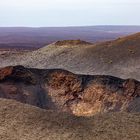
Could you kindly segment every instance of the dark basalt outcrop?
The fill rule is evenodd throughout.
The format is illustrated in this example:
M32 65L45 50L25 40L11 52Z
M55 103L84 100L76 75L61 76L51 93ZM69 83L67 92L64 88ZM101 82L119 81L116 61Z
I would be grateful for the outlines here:
M18 101L40 107L40 108L57 110L70 112L78 116L90 116L99 113L112 112L121 111L136 112L134 111L140 112L140 82L133 79L128 79L126 80L110 76L88 75L77 75L72 73L65 70L57 69L36 69L26 68L22 66L11 66L4 68L0 69L0 98L14 99Z

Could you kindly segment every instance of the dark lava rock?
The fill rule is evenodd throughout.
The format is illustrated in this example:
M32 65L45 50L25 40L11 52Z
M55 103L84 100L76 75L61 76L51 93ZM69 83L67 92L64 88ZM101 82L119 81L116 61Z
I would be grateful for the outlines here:
M52 109L62 111L70 112L78 116L89 116L94 115L98 113L126 111L129 112L136 112L140 111L140 82L133 79L128 79L126 80L115 77L110 76L98 75L77 75L65 70L57 69L36 69L26 68L22 66L11 66L0 69L0 98L14 99L18 101L36 106L41 108L48 109Z

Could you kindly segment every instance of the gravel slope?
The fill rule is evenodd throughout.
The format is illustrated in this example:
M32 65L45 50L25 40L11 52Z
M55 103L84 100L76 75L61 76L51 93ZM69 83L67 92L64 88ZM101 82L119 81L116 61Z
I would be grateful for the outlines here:
M140 128L140 114L115 113L110 114L98 115L99 116L84 118L86 117L76 117L68 114L62 113L64 114L51 111L46 111L32 106L19 103L15 101L11 100L0 99L0 139L3 140L84 140L82 139L91 140L128 140L140 140L140 134L139 132Z
M140 80L140 72L139 74L140 68L140 33L133 35L122 38L120 38L116 40L98 44L87 44L79 45L63 44L62 46L54 44L52 44L35 51L26 53L27 54L17 56L13 55L9 55L8 57L3 57L5 58L0 57L0 65L1 67L9 65L14 65L21 64L27 67L44 68L59 68L68 70L75 73L88 74L92 74L96 75L97 74L112 75L118 77L125 78L133 78L139 80Z

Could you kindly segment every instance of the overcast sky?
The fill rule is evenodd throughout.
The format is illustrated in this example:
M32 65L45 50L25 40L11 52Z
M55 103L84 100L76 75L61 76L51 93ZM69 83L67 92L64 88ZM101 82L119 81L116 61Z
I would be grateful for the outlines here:
M140 0L0 0L0 26L38 26L73 26L94 25L140 25Z

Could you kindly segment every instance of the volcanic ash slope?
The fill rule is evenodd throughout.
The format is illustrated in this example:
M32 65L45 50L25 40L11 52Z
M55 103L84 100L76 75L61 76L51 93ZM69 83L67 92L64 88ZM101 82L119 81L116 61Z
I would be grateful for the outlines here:
M30 105L26 105L21 103L19 103L13 100L0 99L0 139L3 140L84 140L82 139L91 140L95 139L98 140L140 140L140 134L139 132L140 128L140 114L138 113L133 114L125 113L114 113L99 115L92 117L78 117L65 113L58 113L55 111L48 111L37 108Z
M138 33L133 35L117 39L117 40L105 42L104 43L92 44L79 40L59 41L55 43L49 45L35 51L17 55L9 55L5 57L1 56L0 57L0 66L2 67L12 65L23 65L27 67L40 68L59 68L68 70L75 73L82 74L106 75L110 75L118 77L127 79L128 78L133 78L139 80L140 80L140 33Z
M65 69L71 71L75 73L101 75L101 74L106 75L110 75L123 78L133 78L139 80L140 80L140 33L133 35L122 38L112 41L96 44L92 44L86 43L82 41L80 43L76 43L71 41L60 41L40 49L27 54L24 61L20 62L25 66L29 67L44 68L58 68Z

